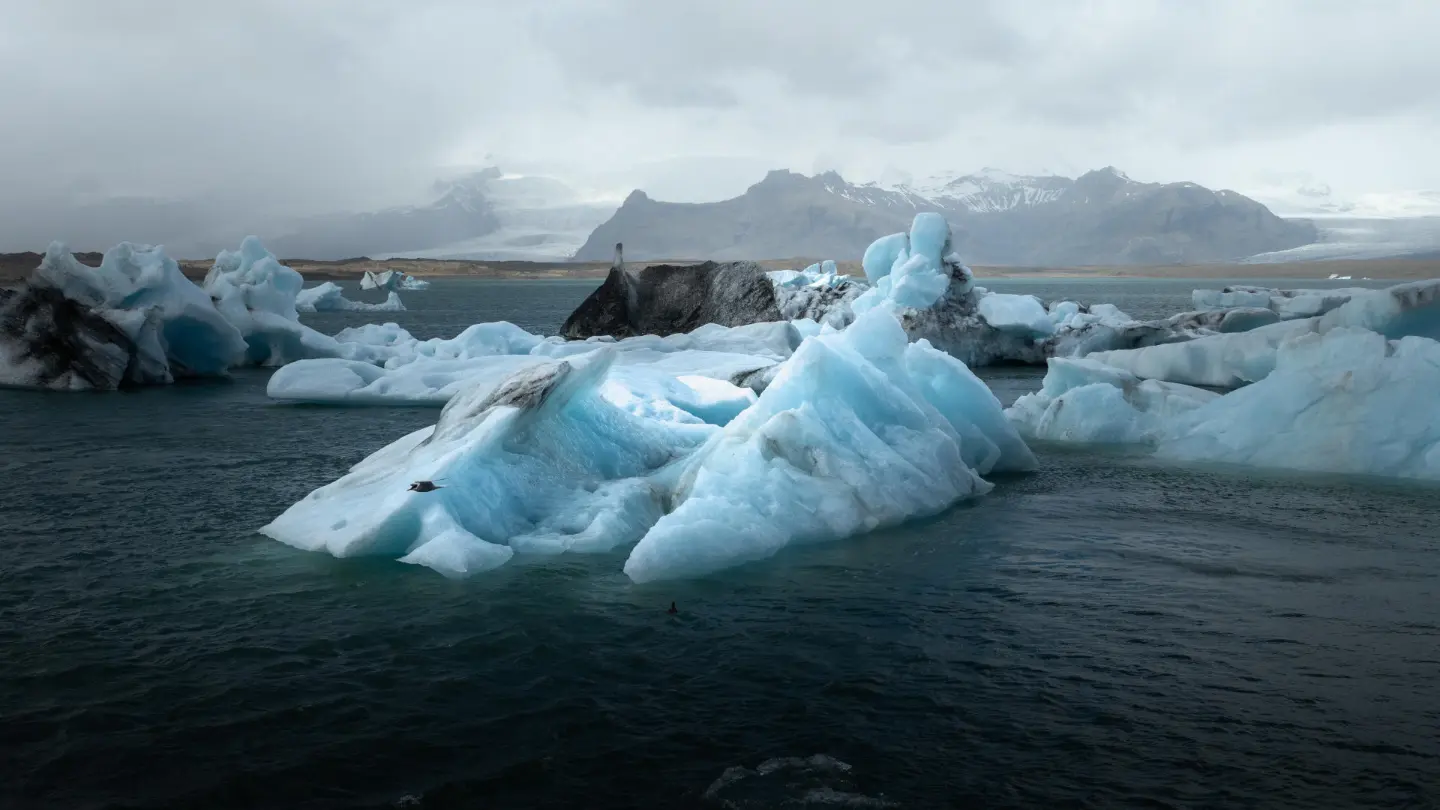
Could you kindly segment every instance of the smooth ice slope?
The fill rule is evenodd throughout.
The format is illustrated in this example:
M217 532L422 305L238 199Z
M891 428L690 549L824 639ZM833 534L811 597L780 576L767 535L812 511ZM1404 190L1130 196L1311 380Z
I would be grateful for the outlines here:
M715 428L640 417L617 408L599 394L615 351L600 351L579 359L545 363L509 378L496 390L476 389L449 402L435 426L408 435L357 464L346 476L310 494L261 530L266 535L302 549L326 551L338 557L378 555L427 566L450 576L462 576L503 565L515 553L599 552L636 540L661 516L665 489L648 476L691 450ZM406 491L411 481L434 480L444 488L426 493Z
M990 471L1031 469L1035 459L1004 419L998 401L964 365L925 344L909 344L896 319L881 311L860 316L846 331L807 339L756 402L709 442L687 465L671 499L678 505L646 534L626 561L625 571L635 582L699 575L770 556L789 544L841 538L943 511L960 499L983 494L992 487L979 476Z
M1005 332L1039 338L1048 337L1054 333L1055 323L1045 306L1037 297L1030 295L987 293L979 298L979 312L982 318L993 327Z
M325 282L315 287L301 290L296 297L296 308L299 312L344 311L396 312L406 310L396 291L390 291L385 301L380 303L369 303L349 300L344 297L342 288L333 282Z
M1230 393L1173 420L1157 452L1162 457L1179 460L1219 462L1310 471L1440 480L1440 420L1435 419L1435 403L1440 402L1440 342L1414 336L1390 342L1380 335L1360 329L1343 327L1301 336L1279 347L1273 372L1255 384Z
M1139 377L1196 385L1233 387L1262 380L1274 369L1279 346L1288 339L1305 334L1324 334L1338 327L1355 327L1373 331L1392 339L1413 335L1440 338L1440 279L1403 284L1382 290L1370 290L1357 293L1345 304L1322 316L1280 322L1241 333L1214 335L1186 342L1130 350L1095 352L1088 357L1131 372Z

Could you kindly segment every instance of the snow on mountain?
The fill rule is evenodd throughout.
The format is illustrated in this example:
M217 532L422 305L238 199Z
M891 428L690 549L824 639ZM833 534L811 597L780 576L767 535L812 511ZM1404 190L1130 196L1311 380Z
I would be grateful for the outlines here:
M972 174L940 173L918 181L900 183L890 186L893 190L931 201L946 203L949 208L961 208L978 213L991 213L1035 206L1057 200L1075 181L1064 177L1019 175L988 167Z

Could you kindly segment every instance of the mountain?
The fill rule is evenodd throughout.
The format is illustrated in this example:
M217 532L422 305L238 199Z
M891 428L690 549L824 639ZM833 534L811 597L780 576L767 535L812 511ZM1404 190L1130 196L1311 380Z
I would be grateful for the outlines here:
M538 260L561 261L573 256L594 229L614 213L619 203L615 200L593 199L582 195L562 181L549 177L506 175L495 169L463 177L451 182L470 186L475 194L485 199L496 221L496 228L445 242L435 242L420 248L377 254L376 258L406 257L411 258L490 260Z
M432 203L422 206L398 207L375 212L333 214L304 219L289 225L289 232L266 240L267 247L275 254L286 258L328 260L418 250L456 242L495 232L500 228L500 220L483 191L488 180L499 175L498 170L487 170L444 186Z
M639 191L632 193L609 220L596 229L575 257L584 261L608 258L616 242L624 242L627 256L639 259L751 259L805 257L858 258L873 238L904 229L918 211L940 211L955 228L957 248L966 261L977 264L1045 266L1196 263L1239 259L1259 253L1286 250L1313 242L1318 237L1312 224L1282 220L1256 201L1232 191L1212 191L1192 183L1139 183L1111 166L1076 177L1014 175L991 169L968 175L893 185L849 183L834 171L809 177L786 171L773 171L739 197L714 203L684 204L655 201Z

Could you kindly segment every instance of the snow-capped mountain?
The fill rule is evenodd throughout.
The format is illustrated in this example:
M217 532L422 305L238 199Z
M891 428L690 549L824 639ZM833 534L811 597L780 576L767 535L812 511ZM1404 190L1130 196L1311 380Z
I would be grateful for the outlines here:
M941 173L917 182L907 182L890 185L891 189L913 195L927 201L945 202L947 206L979 213L990 213L1035 206L1055 201L1073 184L1073 179L1057 176L1034 176L1013 174L999 169L987 168L972 174Z
M773 171L739 197L714 203L680 204L657 201L636 190L610 219L595 230L575 258L598 261L609 257L616 242L625 243L626 255L639 259L745 259L859 257L873 238L903 230L918 211L940 211L951 221L962 257L976 264L1053 266L1187 263L1234 260L1259 253L1285 250L1314 242L1318 234L1310 223L1282 221L1259 203L1233 191L1212 191L1193 183L1140 183L1111 166L1075 177L1012 175L998 170L912 182L852 184L833 171L809 177L784 170Z

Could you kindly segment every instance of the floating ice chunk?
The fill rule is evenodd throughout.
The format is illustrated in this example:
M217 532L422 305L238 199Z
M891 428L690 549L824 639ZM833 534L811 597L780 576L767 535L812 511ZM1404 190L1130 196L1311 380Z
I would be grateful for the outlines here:
M389 369L361 360L333 359L307 359L288 364L276 370L266 385L269 398L285 402L334 405L398 405L441 407L462 391L489 385L492 389L512 373L546 364L546 358L527 355L492 355L458 360L448 359L415 362Z
M690 452L717 428L641 418L614 406L600 396L600 387L617 353L612 349L565 361L545 361L508 378L498 388L469 390L446 405L436 426L412 433L357 464L346 476L310 494L260 530L269 537L303 549L329 552L338 557L381 555L432 567L449 576L461 576L501 564L514 552L603 551L638 539L660 516L664 487L651 482L649 475ZM414 480L432 480L442 488L424 493L407 490Z
M206 277L204 287L222 316L239 330L245 342L244 361L251 365L280 366L298 359L341 356L342 350L336 340L299 323L296 300L304 281L298 272L278 262L253 235L244 239L238 251L222 251Z
M864 314L844 332L807 339L756 401L687 462L672 499L679 506L658 521L633 550L624 569L635 582L696 575L770 556L787 544L840 538L942 511L962 498L983 494L992 487L979 476L993 469L1026 469L1035 461L1004 419L998 401L980 396L965 366L925 345L910 345L898 323L886 313ZM931 403L932 397L945 403L942 410Z
M1173 420L1157 451L1162 458L1219 462L1301 470L1440 480L1440 426L1431 407L1416 404L1436 402L1440 395L1440 342L1415 336L1389 342L1381 335L1359 329L1342 327L1319 333L1305 333L1279 346L1273 371L1261 381L1218 398Z
M325 282L317 287L300 290L296 298L296 308L298 312L341 311L358 311L391 312L406 311L397 293L391 291L383 303L371 303L352 301L344 297L342 288L333 282Z
M419 279L397 270L385 270L380 272L365 271L362 277L361 284L361 290L386 290L390 291L401 290L422 290L430 288L430 282Z
M979 313L986 322L1001 331L1037 337L1046 337L1054 333L1055 322L1043 303L1034 295L1024 295L989 293L979 298ZM1078 313L1078 306L1076 312L1069 317L1074 318Z
M1440 338L1440 279L1398 285L1384 290L1368 290L1355 294L1348 302L1322 316L1279 322L1245 332L1209 336L1186 342L1137 349L1091 353L1090 358L1127 370L1140 377L1197 385L1232 387L1262 380L1274 369L1278 347L1289 338L1311 333L1324 334L1337 327L1351 326L1369 330L1393 339L1411 335Z
M1050 358L1041 391L1021 397L1004 413L1024 438L1065 442L1111 444L1150 443L1155 441L1175 416L1192 410L1219 396L1213 392L1178 384L1140 379L1126 371L1089 359Z
M36 273L54 286L65 291L66 296L101 310L142 310L153 307L158 311L160 343L174 375L224 375L246 348L237 329L216 310L207 294L182 274L177 263L164 254L163 248L122 243L107 251L98 269L80 264L62 243L53 243ZM132 316L123 320L132 325L140 324Z
M1312 290L1303 289L1289 290L1237 285L1215 290L1195 289L1191 296L1196 309L1219 309L1237 307L1245 307L1269 309L1285 320L1322 315L1343 305L1356 295L1373 292L1366 288L1355 288ZM1343 278L1332 275L1332 279Z
M944 217L937 213L926 212L915 215L909 234L895 234L876 240L867 249L862 262L866 275L873 287L854 301L851 308L857 316L878 307L893 313L905 308L925 309L934 305L946 295L953 276L968 286L970 278L968 271L951 252L950 229Z

